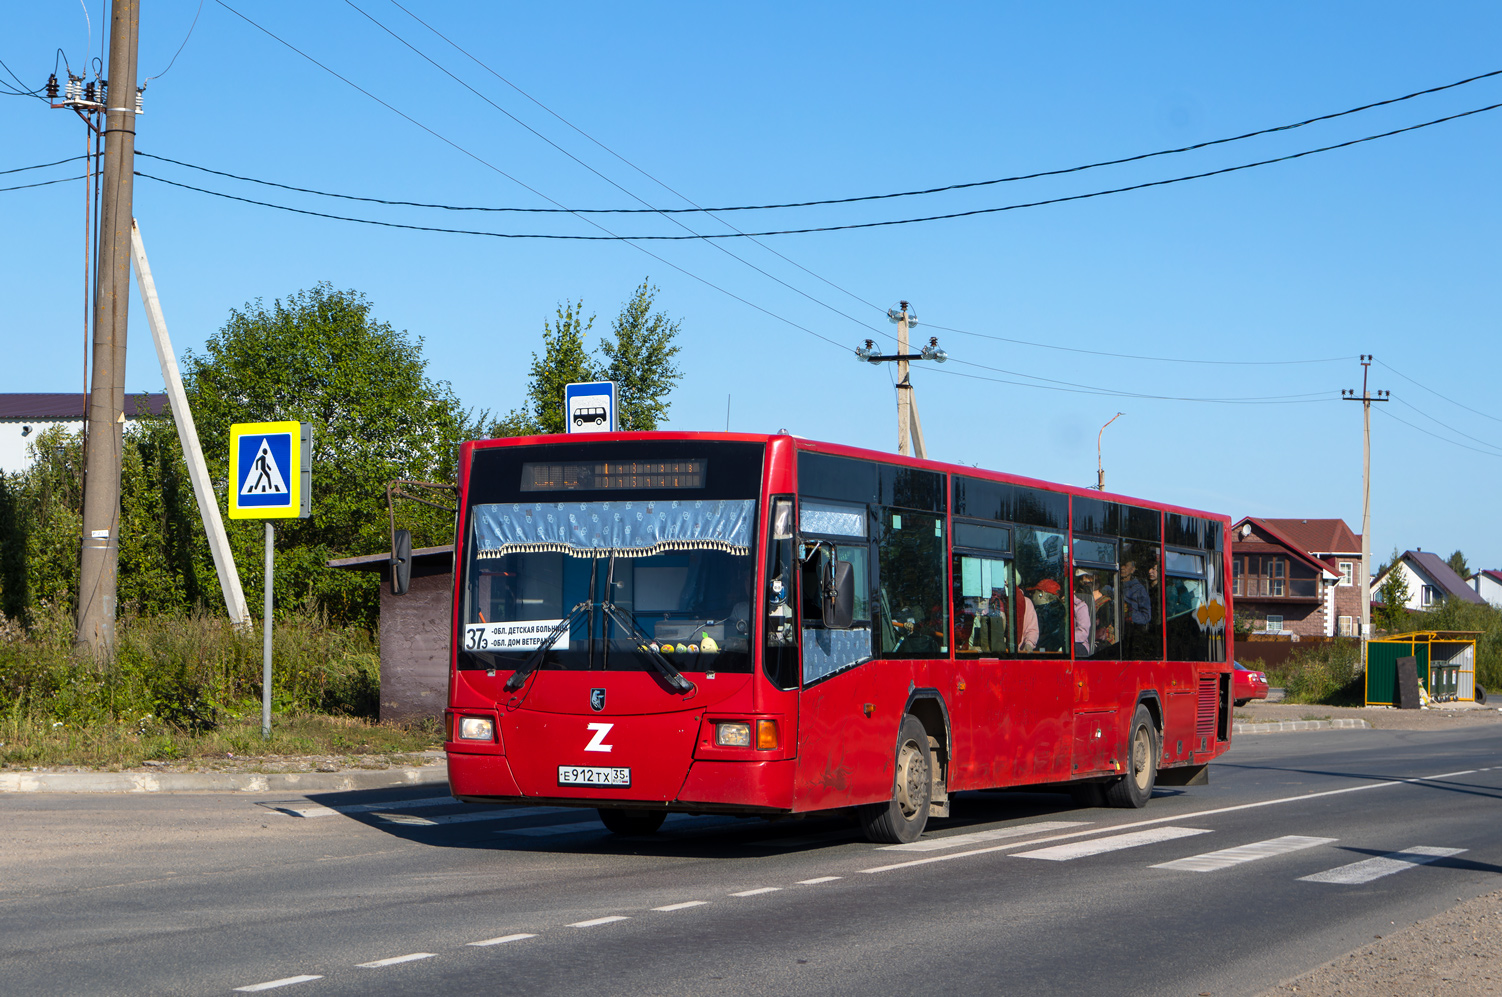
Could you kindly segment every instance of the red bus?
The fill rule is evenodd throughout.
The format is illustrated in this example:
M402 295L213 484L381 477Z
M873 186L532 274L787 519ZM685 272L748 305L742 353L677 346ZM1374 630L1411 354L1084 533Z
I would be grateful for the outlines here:
M669 812L780 816L836 811L852 812L876 842L913 841L958 791L1033 785L1067 788L1084 802L1141 808L1157 786L1204 782L1207 764L1229 747L1232 700L1226 517L1010 475L778 435L613 433L468 442L462 447L455 557L454 633L445 744L452 792L463 801L591 806L616 833L651 833Z

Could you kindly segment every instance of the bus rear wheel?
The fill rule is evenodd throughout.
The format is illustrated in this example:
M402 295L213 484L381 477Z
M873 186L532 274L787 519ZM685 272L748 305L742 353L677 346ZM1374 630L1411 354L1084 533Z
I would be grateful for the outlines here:
M626 836L640 836L654 834L662 825L666 816L665 811L632 809L601 808L597 811L601 821L608 830L617 835Z
M1120 808L1142 808L1152 796L1159 756L1157 730L1150 713L1146 707L1139 705L1135 711L1128 743L1129 758L1126 774L1107 786L1105 790L1106 804Z
M870 841L886 844L908 843L918 839L925 827L929 815L932 792L933 759L927 731L916 717L907 714L902 724L897 744L893 799L883 803L869 804L858 808L858 818L864 832Z

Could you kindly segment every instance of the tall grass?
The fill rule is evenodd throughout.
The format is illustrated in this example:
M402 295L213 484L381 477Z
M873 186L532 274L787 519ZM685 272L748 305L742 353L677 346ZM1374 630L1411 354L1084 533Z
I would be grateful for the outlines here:
M1364 671L1359 642L1318 643L1293 655L1278 671L1278 680L1285 689L1285 702L1337 706L1364 706Z

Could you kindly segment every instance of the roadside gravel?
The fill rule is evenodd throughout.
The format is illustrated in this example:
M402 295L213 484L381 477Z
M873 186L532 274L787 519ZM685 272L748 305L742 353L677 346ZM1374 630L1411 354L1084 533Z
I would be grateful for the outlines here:
M1502 994L1502 890L1461 903L1450 910L1403 929L1326 964L1302 976L1265 992L1261 997L1280 997L1294 993L1307 997L1391 997L1395 995L1443 995L1447 997L1488 997Z
M1470 703L1443 704L1423 710L1404 710L1381 707L1352 708L1265 702L1254 700L1246 706L1234 709L1234 718L1237 722L1262 723L1295 720L1359 719L1367 721L1373 728L1407 730L1438 730L1472 725L1502 723L1502 712L1494 706L1480 706Z

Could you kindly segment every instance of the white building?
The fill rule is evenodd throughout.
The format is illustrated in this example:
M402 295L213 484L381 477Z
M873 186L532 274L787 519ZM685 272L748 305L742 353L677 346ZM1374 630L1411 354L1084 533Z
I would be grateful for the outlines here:
M1502 608L1502 570L1482 570L1473 575L1470 581L1471 586L1483 600L1495 607Z
M1425 552L1420 549L1405 551L1396 563L1378 575L1372 582L1371 589L1373 601L1380 601L1382 586L1392 571L1401 571L1405 577L1409 594L1405 608L1415 611L1435 609L1443 599L1452 598L1474 603L1481 603L1485 600L1441 558L1432 552Z
M81 431L89 397L82 393L0 393L0 472L9 473L25 470L32 462L27 449L41 433L53 426L60 425L75 433ZM124 400L124 412L127 422L137 419L140 394L126 393ZM159 414L166 409L166 395L157 393L146 396L151 413Z

